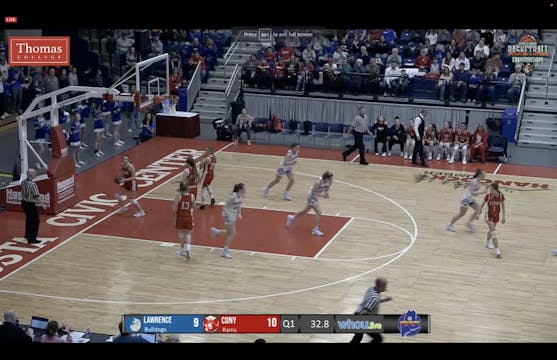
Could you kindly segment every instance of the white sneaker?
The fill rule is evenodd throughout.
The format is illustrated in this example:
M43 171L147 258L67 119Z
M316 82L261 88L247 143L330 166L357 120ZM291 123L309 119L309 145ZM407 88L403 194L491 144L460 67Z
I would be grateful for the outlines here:
M87 164L83 161L79 161L78 164L82 165L86 165Z
M105 154L101 151L98 151L98 153L102 156Z
M141 217L145 216L146 213L142 210L141 210L139 211L138 211L133 214L135 218L136 217Z
M454 162L451 158L449 161L449 164L452 164Z
M474 230L474 229L473 225L469 222L468 221L465 225L468 230L473 232Z
M284 201L285 200L291 201L293 199L289 196L288 192L285 191L283 194Z
M495 254L497 258L501 258L501 253L499 249L497 249Z
M221 254L221 257L228 259L231 259L232 258L231 254L227 251L223 251Z
M263 189L263 197L268 199L269 195L269 191L267 187L266 187L264 188Z
M488 240L485 244L485 247L489 249L494 249L494 245L489 241Z
M116 141L122 145L126 144L125 143L124 141L120 140Z
M177 255L181 256L185 256L186 254L185 249L179 249L181 250L177 251Z
M111 138L114 136L112 134L108 133L104 134L107 135L105 136Z
M86 145L85 147L82 143L80 146L80 149L83 149L81 150L86 149Z
M87 148L88 148L88 145L87 144L82 142L81 145L82 147Z
M432 160L432 156L431 154L428 156L428 160Z
M448 231L455 232L454 226L452 224L448 224L447 229Z
M114 142L113 145L118 146L122 146L124 145L118 142Z
M128 129L128 132L131 133L132 133L132 129Z
M388 152L387 155L388 156L390 157L392 155L391 152Z
M325 234L316 227L314 227L312 231L312 235L321 236L322 236Z
M379 153L375 153L375 156L379 156Z
M287 218L287 224L286 222L287 227L290 227L292 224L295 218L294 215L288 215Z
M440 160L441 158L441 156L439 155L437 155L436 160Z
M213 239L218 235L218 231L215 227L211 227L210 232L211 230L211 238Z
M400 156L400 157L404 157L405 158L403 153L401 151Z
M462 162L463 165L466 165L467 163L466 159L463 159Z
M408 156L405 154L403 157L404 159L408 159Z
M186 259L188 259L189 261L190 257L190 252L191 251L187 250L186 249L185 254Z
M386 153L382 153L382 157L386 157L387 154Z
M82 167L81 166L79 163L75 163L75 167L78 168Z
M101 152L97 152L96 151L95 156L100 157L102 156L102 153Z

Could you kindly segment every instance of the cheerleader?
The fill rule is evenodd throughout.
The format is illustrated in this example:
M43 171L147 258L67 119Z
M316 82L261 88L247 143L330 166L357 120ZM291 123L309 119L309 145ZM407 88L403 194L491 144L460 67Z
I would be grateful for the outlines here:
M95 143L95 151L94 149L95 156L100 157L105 154L101 151L102 138L105 136L103 134L105 130L103 122L103 119L102 114L97 112L93 115L94 119L94 123Z
M120 139L120 127L122 123L121 116L121 107L118 103L114 103L111 111L112 117L111 115L113 127L114 143L115 146L123 146L124 142Z
M75 113L72 120L70 125L69 144L74 150L74 160L77 168L81 168L81 165L85 165L85 162L81 161L79 157L79 153L81 145L80 136L80 117L79 113Z

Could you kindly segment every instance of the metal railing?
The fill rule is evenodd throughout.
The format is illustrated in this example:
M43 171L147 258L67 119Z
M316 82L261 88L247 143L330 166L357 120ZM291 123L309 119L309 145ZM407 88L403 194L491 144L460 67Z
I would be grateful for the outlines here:
M555 55L557 47L557 38L555 41L554 47L549 65L546 77L546 89L545 102L546 106L548 104L549 86L549 80L550 78L553 65L553 62L555 58Z
M190 110L200 90L201 82L201 63L197 63L196 68L188 85L187 90L187 106L186 111Z
M241 66L237 64L235 67L231 77L230 77L225 93L227 104L227 110L226 119L230 118L231 110L232 110L231 103L236 100L238 95L241 90L240 78L241 70Z
M226 77L226 67L237 49L238 49L239 45L239 44L238 40L235 40L232 44L228 50L225 54L223 58L224 61L223 72L224 77Z
M516 144L518 142L523 115L524 108L525 102L525 95L528 79L526 78L522 85L521 90L520 96L517 109L516 111L517 119L514 139Z

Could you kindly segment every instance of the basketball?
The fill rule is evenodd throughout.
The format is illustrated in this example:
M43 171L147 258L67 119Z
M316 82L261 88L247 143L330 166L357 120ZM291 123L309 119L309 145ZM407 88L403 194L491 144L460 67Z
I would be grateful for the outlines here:
M115 176L114 181L116 184L120 185L124 182L122 182L122 177L118 175L119 176Z

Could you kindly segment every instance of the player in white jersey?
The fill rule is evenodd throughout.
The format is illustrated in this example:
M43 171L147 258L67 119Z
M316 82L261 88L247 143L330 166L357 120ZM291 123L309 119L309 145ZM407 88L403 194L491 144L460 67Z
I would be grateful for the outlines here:
M230 259L229 247L236 233L236 228L235 224L238 219L242 220L241 209L241 204L246 192L245 186L242 182L234 185L233 191L230 197L227 201L222 210L222 215L226 229L218 229L214 227L211 227L211 234L212 238L218 235L226 234L227 237L223 251L221 256L225 258Z
M473 231L473 227L471 222L475 219L477 213L480 208L480 203L479 205L475 198L478 195L485 194L487 190L480 192L481 186L481 180L485 177L485 173L482 169L477 169L475 173L472 181L467 186L463 195L460 200L460 206L459 213L453 217L447 227L447 230L453 232L455 231L454 227L454 223L465 215L469 207L471 207L475 210L466 224L466 226L469 230Z
M308 192L307 203L304 209L300 210L296 214L287 216L287 226L290 227L296 218L306 213L312 208L316 214L316 221L312 231L312 235L322 236L325 234L319 229L319 225L321 210L318 201L319 197L329 198L328 192L333 180L333 175L330 171L325 171L322 176L315 180L313 185Z
M296 143L291 144L287 153L280 163L274 180L269 183L263 190L263 196L268 199L269 195L269 190L275 185L279 183L281 179L285 173L289 181L287 185L286 189L283 194L283 198L286 200L292 200L288 193L288 192L294 183L293 167L297 162L300 146Z

